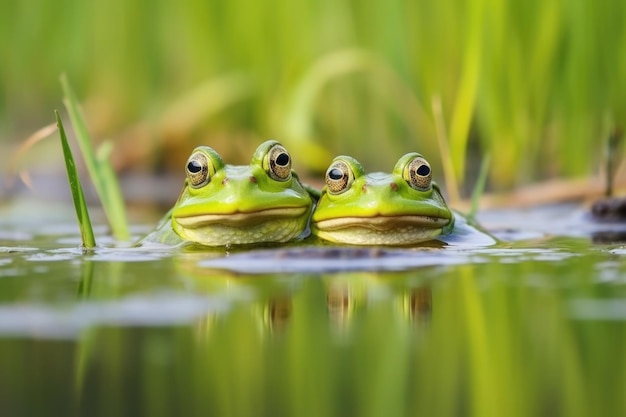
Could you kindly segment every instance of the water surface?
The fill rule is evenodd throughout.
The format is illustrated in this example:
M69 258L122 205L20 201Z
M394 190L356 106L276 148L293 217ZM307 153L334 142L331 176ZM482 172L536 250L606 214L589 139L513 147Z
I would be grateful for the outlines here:
M279 252L262 249L251 251L152 250L113 247L105 228L98 229L102 248L87 254L81 251L70 207L21 222L20 210L5 208L0 227L0 416L66 415L113 416L163 415L374 416L552 416L623 415L626 410L626 277L625 248L620 242L596 243L599 234L620 231L620 226L591 224L573 207L559 207L526 211L485 213L481 221L507 240L491 247L452 247L391 250L357 249L326 255L314 249L283 247ZM134 229L138 235L147 228Z

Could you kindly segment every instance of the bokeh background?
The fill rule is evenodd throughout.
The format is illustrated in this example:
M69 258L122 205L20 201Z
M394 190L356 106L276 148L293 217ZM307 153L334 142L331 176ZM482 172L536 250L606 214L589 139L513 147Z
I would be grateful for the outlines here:
M442 179L442 162L448 161L461 184L470 187L481 160L490 155L489 186L498 191L552 177L588 176L602 169L606 139L623 125L626 107L626 3L616 0L441 1L411 0L372 1L188 0L179 2L130 0L3 1L0 7L0 138L4 166L24 139L54 121L53 109L63 109L59 75L66 74L82 103L91 131L98 142L107 138L114 142L113 163L120 172L178 172L194 145L207 144L217 149L229 163L246 163L261 139L277 138L290 148L297 169L311 176L320 175L335 154L352 154L369 170L390 170L400 155L415 150L424 153ZM46 166L50 154L35 151L29 157L20 156L21 167ZM53 166L63 169L60 153Z

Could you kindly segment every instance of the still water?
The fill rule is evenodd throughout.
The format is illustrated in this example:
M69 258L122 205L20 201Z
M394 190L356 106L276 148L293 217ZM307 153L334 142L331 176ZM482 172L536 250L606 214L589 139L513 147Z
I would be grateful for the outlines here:
M594 243L602 233L615 233L614 225L591 226L582 218L560 208L529 213L490 213L483 220L505 241L491 247L425 248L398 251L357 250L326 257L320 252L286 248L281 252L208 253L196 250L156 250L113 248L101 229L101 249L85 255L78 248L77 231L70 215L19 222L15 211L5 211L0 229L0 416L208 416L590 416L617 416L626 413L626 249L621 243Z

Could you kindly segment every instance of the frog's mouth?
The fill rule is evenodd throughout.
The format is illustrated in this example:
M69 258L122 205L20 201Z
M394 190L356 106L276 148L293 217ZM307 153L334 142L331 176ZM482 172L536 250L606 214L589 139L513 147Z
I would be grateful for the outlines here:
M389 216L378 215L367 217L356 217L356 216L322 220L316 222L316 227L321 230L331 231L352 228L357 228L368 229L378 231L388 231L400 228L407 227L427 229L441 229L451 222L451 218L423 215L401 215Z
M199 228L211 225L217 224L225 226L238 227L261 223L274 220L299 217L304 216L308 209L307 207L281 207L247 212L238 211L231 213L205 213L172 217L179 226L186 228Z

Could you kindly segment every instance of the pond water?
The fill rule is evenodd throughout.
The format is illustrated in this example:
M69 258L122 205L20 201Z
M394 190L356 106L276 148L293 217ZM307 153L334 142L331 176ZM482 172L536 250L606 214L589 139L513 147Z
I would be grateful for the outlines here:
M38 216L24 216L25 208L4 206L0 226L0 416L81 415L100 416L209 416L351 416L614 416L626 413L626 248L620 243L597 243L603 236L612 242L620 228L614 225L593 225L574 207L484 213L480 220L504 240L495 246L404 249L400 250L354 249L324 255L323 250L283 247L279 251L255 250L227 254L194 250L156 250L112 247L104 228L99 229L101 249L89 254L81 253L71 207L29 207ZM138 226L137 235L149 229Z

